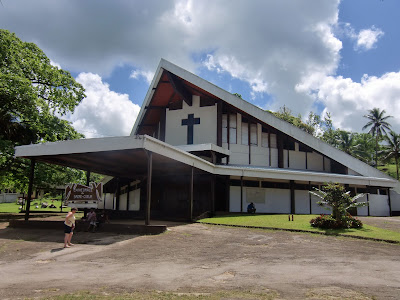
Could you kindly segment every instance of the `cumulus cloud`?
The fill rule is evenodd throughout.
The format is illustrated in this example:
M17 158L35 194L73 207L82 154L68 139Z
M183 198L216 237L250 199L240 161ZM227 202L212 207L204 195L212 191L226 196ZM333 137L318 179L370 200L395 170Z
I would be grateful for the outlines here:
M125 1L67 0L52 1L46 0L23 0L13 1L3 0L4 7L0 11L0 25L14 32L23 40L35 42L55 61L62 65L65 69L79 73L84 72L79 79L86 85L88 97L76 111L74 122L82 128L88 126L99 135L128 134L131 127L120 123L128 120L132 124L139 108L128 106L128 96L111 92L108 86L92 73L106 78L117 65L131 65L136 67L129 77L136 79L145 78L149 83L161 57L193 72L202 67L220 73L224 72L247 83L254 99L268 93L268 99L274 99L263 108L277 110L285 104L295 114L307 115L317 101L325 105L340 128L361 128L354 122L356 113L360 113L358 120L381 99L378 105L390 112L396 112L397 86L391 79L398 73L389 73L381 77L365 77L359 82L336 76L336 72L341 59L342 42L337 35L339 0L321 1L306 0L252 1L250 6L247 1L229 0L212 1L172 0ZM348 23L342 26L355 43L358 51L372 49L383 35L383 31L374 27L356 32ZM95 111L96 103L101 116L88 117L87 112ZM122 109L122 105L111 106L109 101L123 103L128 109ZM111 128L113 133L105 132L106 124ZM192 59L199 56L206 58L201 61ZM128 128L121 132L117 128Z
M99 75L91 73L80 73L76 80L83 85L86 90L86 97L76 108L73 114L66 115L66 119L71 122L75 129L79 132L83 133L86 137L123 136L129 135L140 109L138 105L132 103L127 94L120 94L110 90L108 84L103 82Z
M135 70L131 72L130 77L130 78L135 79L144 78L148 84L150 84L154 76L154 72L148 71L139 70Z
M320 101L324 104L325 108L324 112L330 112L333 117L334 127L349 130L362 131L362 127L369 121L363 117L371 108L378 107L385 110L387 114L395 117L388 120L396 132L400 132L400 119L396 116L400 116L400 106L395 104L400 103L400 72L389 72L380 77L364 75L359 82L355 82L349 78L343 78L342 76L334 77L335 76L322 77L317 80L313 81L313 85L298 87L299 90L308 91L312 90L316 91L313 95L316 100Z
M378 40L378 39L384 35L383 31L374 27L370 28L372 29L365 29L361 30L357 36L357 40L356 44L355 49L362 50L369 50L375 47Z

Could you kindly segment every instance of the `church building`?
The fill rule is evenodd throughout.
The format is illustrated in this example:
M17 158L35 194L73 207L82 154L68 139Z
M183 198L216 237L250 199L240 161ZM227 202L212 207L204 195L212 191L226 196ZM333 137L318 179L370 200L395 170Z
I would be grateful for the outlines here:
M130 136L76 140L16 147L16 156L29 158L33 160L72 167L109 176L109 180L104 186L104 207L120 211L121 215L144 216L147 225L151 218L193 219L206 213L223 212L246 212L247 205L252 201L255 205L258 213L295 214L315 214L330 213L316 204L318 200L307 191L330 182L343 184L351 194L366 193L360 201L369 201L369 206L355 209L352 213L356 215L386 216L400 214L399 182L387 175L244 100L181 68L165 60L161 60L146 96Z

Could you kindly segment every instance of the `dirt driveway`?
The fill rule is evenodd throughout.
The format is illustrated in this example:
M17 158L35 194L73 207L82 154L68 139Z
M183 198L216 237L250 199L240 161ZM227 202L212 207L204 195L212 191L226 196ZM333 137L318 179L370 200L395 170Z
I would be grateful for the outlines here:
M96 292L170 291L184 293L214 293L221 290L251 291L270 296L275 299L400 299L400 245L396 245L376 242L288 232L244 229L193 224L171 227L168 232L155 236L132 236L79 232L74 237L75 246L68 249L61 248L62 233L52 230L26 230L6 228L6 223L0 223L0 298L46 297L90 289ZM329 298L336 294L340 298Z

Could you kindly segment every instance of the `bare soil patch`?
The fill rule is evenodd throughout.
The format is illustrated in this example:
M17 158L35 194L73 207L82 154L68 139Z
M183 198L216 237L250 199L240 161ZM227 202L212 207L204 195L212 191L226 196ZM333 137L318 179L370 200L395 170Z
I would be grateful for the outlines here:
M164 234L153 236L140 236L79 232L73 236L74 247L62 249L63 233L53 230L27 230L7 228L5 223L0 223L0 299L33 298L49 298L67 293L80 293L85 290L98 295L123 294L132 295L139 292L138 300L144 295L163 295L167 292L177 296L192 295L213 299L225 291L231 291L221 298L230 299L398 299L400 292L400 245L352 239L277 231L231 228L198 224L192 224L172 227Z

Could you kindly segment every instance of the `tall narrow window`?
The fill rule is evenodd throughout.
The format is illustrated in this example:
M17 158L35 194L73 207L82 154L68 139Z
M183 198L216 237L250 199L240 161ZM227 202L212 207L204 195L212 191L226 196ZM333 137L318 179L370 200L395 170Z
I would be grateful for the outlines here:
M261 146L267 148L269 147L268 142L268 134L267 129L263 127L262 129L261 138Z
M252 146L256 146L258 145L257 130L257 124L250 124L250 142Z
M230 114L229 119L229 139L230 144L236 144L237 142L237 115L235 114Z
M242 118L241 131L241 144L244 145L248 145L249 140L248 137L249 132L248 131L248 124L247 120L243 119Z
M270 138L271 148L277 148L277 138L276 134L270 134Z
M228 141L228 116L227 114L223 114L222 117L222 143L227 143Z

